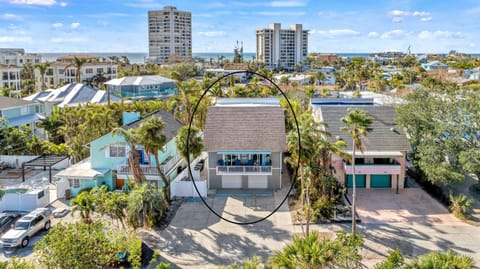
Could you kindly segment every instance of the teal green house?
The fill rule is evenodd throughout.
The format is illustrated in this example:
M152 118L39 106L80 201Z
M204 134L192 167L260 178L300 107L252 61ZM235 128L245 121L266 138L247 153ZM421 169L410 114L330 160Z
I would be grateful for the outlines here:
M122 190L127 184L129 179L133 181L133 177L128 166L128 157L130 149L123 136L119 135L114 136L111 132L90 143L90 157L65 169L57 174L56 178L60 180L68 181L71 194L74 198L81 190L104 185L108 186L108 190ZM177 175L178 168L185 165L185 163L177 151L175 143L175 137L179 129L183 126L181 122L175 119L171 113L161 110L143 116L142 118L138 112L124 112L123 117L123 124L122 128L126 130L138 127L145 118L152 117L160 117L165 124L163 133L167 138L167 144L158 153L162 172L172 181ZM139 144L136 149L141 159L141 167L146 177L147 181L157 185L159 188L163 187L163 182L160 177L156 168L154 156L146 154L143 146Z
M6 124L7 126L18 127L22 125L25 125L31 128L32 133L39 134L35 131L37 131L36 123L45 117L41 114L43 114L44 108L42 104L36 103L30 101L1 96L0 97L0 124Z

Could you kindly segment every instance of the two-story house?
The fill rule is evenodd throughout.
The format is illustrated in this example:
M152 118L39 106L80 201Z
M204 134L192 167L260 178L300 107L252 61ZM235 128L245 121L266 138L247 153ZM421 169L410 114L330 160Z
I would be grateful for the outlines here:
M368 133L366 138L362 139L363 153L357 149L356 154L355 163L356 173L355 180L357 188L386 188L399 189L404 187L404 180L406 165L406 154L411 148L405 133L401 127L396 125L395 120L395 109L391 106L382 106L374 105L372 99L344 99L342 104L337 100L332 100L333 103L328 103L328 99L312 99L311 105L315 120L325 123L325 130L331 134L330 138L333 142L341 140L347 143L346 153L352 154L352 138L349 132L341 130L344 125L341 119L347 114L349 108L366 111L367 115L373 119L371 127L372 131ZM335 171L335 176L339 182L349 188L353 186L353 176L352 166L350 162L338 156L333 156L332 161ZM353 102L349 104L349 100Z
M123 136L109 133L90 143L90 157L82 162L73 165L57 174L56 178L69 181L72 196L76 196L82 189L91 188L95 186L107 185L110 190L121 189L127 184L129 179L133 179L133 176L128 167L128 157L130 149ZM124 122L122 128L126 130L138 127L145 118L152 117L160 117L165 124L163 132L168 141L164 147L158 152L160 165L163 172L171 181L176 177L178 168L184 161L176 150L175 137L182 124L174 118L172 114L162 110L160 110L141 117L138 112L125 112L123 116ZM155 164L154 155L148 156L142 145L137 145L136 148L141 157L141 168L145 175L147 180L156 184L159 188L163 187L163 182L159 176Z
M36 126L36 122L37 122L44 118L41 114L43 111L43 105L29 101L1 96L0 97L0 119L4 120L6 125L16 127L23 125L29 126L34 134L37 134L38 129Z
M216 105L208 109L204 134L204 149L208 154L207 165L208 189L232 188L243 189L281 189L282 156L286 148L285 122L284 110L280 107L278 98L244 98L224 99L218 98Z

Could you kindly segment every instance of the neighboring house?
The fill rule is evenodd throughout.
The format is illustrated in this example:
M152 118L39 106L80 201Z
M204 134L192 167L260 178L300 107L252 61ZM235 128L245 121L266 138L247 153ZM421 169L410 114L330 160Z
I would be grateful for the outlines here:
M0 89L3 88L9 88L15 92L19 92L20 91L21 81L20 73L21 71L21 67L16 66L12 65L6 65L0 64Z
M464 79L471 81L478 81L479 79L480 68L478 66L477 68L464 70Z
M219 77L220 76L227 75L234 72L240 72L236 74L234 76L238 79L243 83L247 82L248 78L248 74L247 74L246 70L241 69L243 70L226 69L222 69L218 68L219 69L205 69L204 71L205 73L209 72Z
M113 79L105 83L107 90L123 98L143 99L156 98L167 98L177 93L177 89L174 80L160 76L154 75L149 75L145 76L132 76Z
M129 148L123 136L109 133L90 143L90 157L58 173L55 177L64 180L68 180L72 196L76 196L82 189L91 188L96 186L107 185L110 190L125 188L129 179L134 179L128 166L128 160ZM178 168L184 161L176 150L175 137L182 124L174 118L172 114L162 110L148 114L141 118L139 112L125 112L123 128L127 130L139 126L143 120L149 117L160 117L165 124L163 133L167 138L167 143L162 150L159 151L159 162L164 173L171 181L176 177ZM141 157L141 167L148 181L152 181L159 187L163 187L163 183L158 174L153 156L147 156L142 145L137 145L136 149Z
M40 91L22 99L26 100L43 103L45 108L45 114L48 116L52 114L53 107L57 106L61 108L82 105L89 103L94 104L107 103L108 99L107 91L102 90L98 90L84 84L78 83L71 83L57 89L49 89L45 91ZM112 94L110 94L110 102L116 102L121 100L120 98Z
M433 61L425 64L421 64L422 68L426 70L427 71L432 71L440 69L447 70L448 68L448 66L447 65L442 63L438 61Z
M223 99L219 98L216 105L208 109L204 134L204 149L208 154L207 166L208 184L209 189L231 188L238 189L268 189L281 189L281 175L283 156L286 146L285 122L284 111L279 104L279 100L275 98L245 98Z
M322 67L318 68L310 69L310 71L317 72L322 72L324 75L325 79L321 81L315 80L315 84L328 85L334 85L336 84L335 69L334 67Z
M43 105L29 101L0 96L0 119L6 120L6 125L16 127L23 125L29 126L34 134L38 134L38 129L36 126L37 122L44 118L41 114L43 111Z
M313 111L315 120L325 123L326 129L331 135L330 139L333 142L341 140L347 143L346 153L352 154L352 138L349 132L341 130L344 125L340 118L345 116L349 108L367 111L367 115L373 118L372 131L368 133L366 139L362 139L363 153L357 149L355 162L356 172L356 188L390 188L395 189L404 188L404 180L406 165L406 154L411 148L405 133L401 127L395 124L395 108L387 106L376 106L366 105L360 106L352 104L334 105L325 105L311 104ZM335 175L338 181L349 188L352 188L352 167L349 162L337 156L333 156L332 161L335 171Z
M51 63L49 68L47 69L44 77L45 83L48 88L53 88L58 86L56 85L66 84L76 82L76 74L78 71L76 67L73 63L73 56L65 56ZM98 61L95 56L85 57L77 56L89 60L83 64L80 70L80 82L87 81L91 81L96 76L101 75L107 79L117 78L118 65L112 62L102 61ZM42 85L40 70L35 69L36 86Z

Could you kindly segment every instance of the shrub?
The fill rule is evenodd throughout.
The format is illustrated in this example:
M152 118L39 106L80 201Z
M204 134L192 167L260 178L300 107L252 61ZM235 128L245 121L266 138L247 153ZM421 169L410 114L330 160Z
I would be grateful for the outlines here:
M461 194L455 197L451 194L450 195L450 206L449 208L452 213L457 217L461 219L465 219L466 218L471 206L473 202L473 199L469 198L467 198L467 196L463 194Z
M376 269L393 269L402 268L400 267L404 265L404 258L401 253L399 249L397 249L393 251L389 251L389 254L385 260L380 263L377 264L373 267Z

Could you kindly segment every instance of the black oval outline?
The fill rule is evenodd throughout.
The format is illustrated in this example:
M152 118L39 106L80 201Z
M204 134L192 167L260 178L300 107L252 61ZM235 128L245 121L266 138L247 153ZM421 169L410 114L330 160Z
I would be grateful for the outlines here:
M294 118L298 136L298 143L299 155L297 159L297 167L293 176L294 179L290 187L288 192L281 202L274 210L264 217L250 222L240 222L228 219L223 217L210 207L200 193L193 177L190 165L190 154L187 154L188 169L190 178L193 184L198 195L206 207L215 215L221 219L230 223L240 225L245 225L254 224L265 220L277 212L280 207L284 204L286 200L289 196L296 182L299 168L300 164L301 138L297 118L289 99L286 95L280 88L277 84L267 77L252 71L246 70L238 71L231 72L220 77L207 87L196 104L191 116L187 134L187 141L186 145L187 153L189 153L189 145L190 133L193 120L198 107L198 106L206 94L210 91L213 86L221 80L227 77L240 73L245 73L248 75L256 75L261 77L273 84L282 94L286 100L292 112Z

